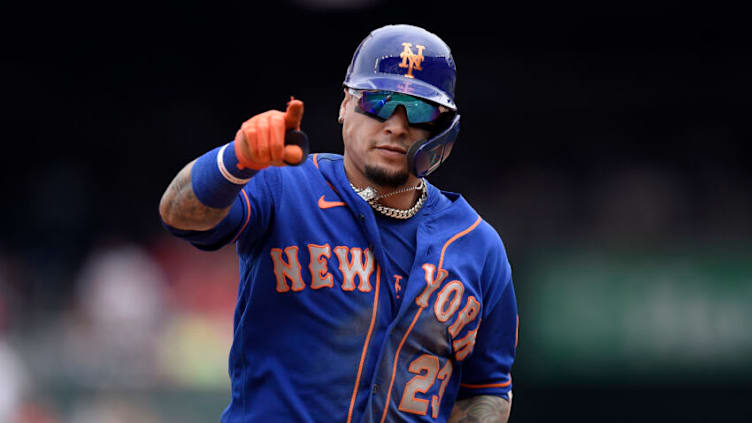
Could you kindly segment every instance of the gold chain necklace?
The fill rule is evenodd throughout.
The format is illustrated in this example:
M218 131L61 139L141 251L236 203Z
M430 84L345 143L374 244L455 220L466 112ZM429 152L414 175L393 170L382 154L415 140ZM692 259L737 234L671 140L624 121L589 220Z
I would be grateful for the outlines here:
M350 184L353 190L373 208L384 215L398 219L407 219L412 217L420 210L426 199L428 194L427 185L423 178L420 183L414 187L405 188L389 193L383 195L370 186L362 189L355 187L351 182ZM421 195L415 204L410 209L399 209L386 206L377 201L380 199L411 190L422 190Z

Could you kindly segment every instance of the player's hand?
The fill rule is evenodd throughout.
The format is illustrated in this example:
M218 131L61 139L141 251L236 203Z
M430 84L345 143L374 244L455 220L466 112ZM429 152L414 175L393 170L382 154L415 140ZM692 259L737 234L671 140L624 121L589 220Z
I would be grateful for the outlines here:
M239 162L238 167L258 170L271 166L283 166L287 163L299 163L303 158L303 150L297 145L284 145L285 134L287 130L292 129L300 130L300 125L303 113L303 101L292 98L287 104L287 111L270 110L254 116L242 124L235 137L235 152Z

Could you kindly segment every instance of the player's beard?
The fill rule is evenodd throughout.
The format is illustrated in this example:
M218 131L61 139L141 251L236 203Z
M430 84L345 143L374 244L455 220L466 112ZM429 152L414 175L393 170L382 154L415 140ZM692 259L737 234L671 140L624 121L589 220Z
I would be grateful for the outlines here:
M379 186L386 187L397 188L405 184L409 177L409 173L405 171L390 172L383 168L366 164L365 169L365 175L370 181Z

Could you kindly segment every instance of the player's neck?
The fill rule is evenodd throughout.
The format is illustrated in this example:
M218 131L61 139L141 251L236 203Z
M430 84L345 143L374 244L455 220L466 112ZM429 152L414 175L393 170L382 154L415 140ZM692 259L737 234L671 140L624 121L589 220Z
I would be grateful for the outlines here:
M405 183L397 187L379 185L367 178L362 172L358 172L345 166L346 174L350 182L357 188L362 189L369 187L373 188L381 195L387 194L404 189L408 189L407 191L388 196L378 200L379 203L385 206L398 209L409 209L415 204L422 192L421 190L410 189L419 185L421 180L411 174Z
M416 203L422 192L421 190L409 189L416 187L420 184L420 180L414 177L410 177L406 183L398 187L382 187L372 186L381 194L388 194L399 190L406 189L406 191L385 197L378 200L379 203L385 206L402 210L411 208Z

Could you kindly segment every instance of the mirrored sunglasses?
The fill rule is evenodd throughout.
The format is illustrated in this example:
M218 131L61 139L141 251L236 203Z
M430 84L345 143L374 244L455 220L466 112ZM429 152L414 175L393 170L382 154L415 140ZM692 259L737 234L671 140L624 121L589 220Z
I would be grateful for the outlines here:
M389 91L373 91L349 89L348 92L352 95L358 98L357 107L359 111L383 120L389 119L399 105L403 106L406 111L409 124L419 124L433 122L439 118L442 113L450 111L448 108L405 94Z

